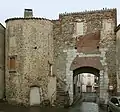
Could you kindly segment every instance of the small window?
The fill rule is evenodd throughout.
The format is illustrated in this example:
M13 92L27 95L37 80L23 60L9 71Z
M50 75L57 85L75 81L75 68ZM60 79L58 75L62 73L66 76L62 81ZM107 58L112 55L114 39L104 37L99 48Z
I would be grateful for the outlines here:
M86 76L91 77L91 75L89 74Z
M49 75L53 76L52 75L52 71L53 67L52 65L48 60L49 68Z
M97 81L97 79L94 79L95 84Z
M80 87L78 87L78 93L80 93Z
M16 72L16 56L10 56L9 59L9 72Z
M83 35L83 24L84 26L83 22L77 22L76 25L76 35Z

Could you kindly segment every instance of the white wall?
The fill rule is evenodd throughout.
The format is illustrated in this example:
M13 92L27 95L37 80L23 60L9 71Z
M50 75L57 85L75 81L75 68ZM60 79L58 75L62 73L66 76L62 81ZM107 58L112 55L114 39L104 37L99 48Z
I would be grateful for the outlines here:
M94 85L94 79L95 79L93 74L87 73L82 73L84 74L80 74L82 83L82 92L86 92L86 87L90 82L90 84L92 87L92 92L94 92L94 87L93 89ZM89 74L89 78L88 76Z
M50 101L53 101L56 99L56 77L49 76L51 77L49 77L48 88L48 97ZM52 103L54 102L50 102Z

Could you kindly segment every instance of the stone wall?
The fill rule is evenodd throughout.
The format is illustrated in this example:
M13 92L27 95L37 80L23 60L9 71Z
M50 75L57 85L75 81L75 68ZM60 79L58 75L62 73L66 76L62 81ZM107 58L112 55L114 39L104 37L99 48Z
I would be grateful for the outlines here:
M42 93L43 100L49 97L48 93L52 94L51 90L48 90L49 85L52 81L48 80L50 74L52 76L51 69L54 75L67 83L70 99L70 105L73 101L73 76L74 78L73 70L74 70L83 66L80 65L84 65L84 60L82 63L80 58L86 58L93 61L89 63L90 67L96 67L100 72L100 98L104 98L106 102L109 95L108 88L109 85L113 85L114 93L116 93L116 60L115 54L116 52L116 45L114 29L116 26L116 9L104 9L106 10L91 11L76 13L70 13L60 14L58 20L53 20L51 21L46 19L34 18L15 18L6 20L6 64L6 97L9 102L15 102L20 103L29 104L29 94L31 86L39 86L42 90L41 95ZM13 72L9 71L9 62L11 56L15 56L16 68ZM82 64L75 64L74 68L71 67L73 63L77 56L78 57L78 62ZM56 86L52 88L54 91ZM85 65L88 64L87 60ZM97 31L100 34L96 34Z
M4 62L5 56L5 28L1 23L0 26L0 99L3 99L4 95L4 89L5 91L4 86L5 81L4 81L5 67L5 60Z
M33 86L39 86L42 91L40 94L43 98L43 100L47 99L48 97L48 80L50 73L50 63L53 63L53 37L52 35L53 25L49 20L34 18L24 19L26 18L17 18L15 19L8 19L6 22L6 97L9 102L14 102L26 104L29 104L29 97L30 87ZM13 72L9 70L9 57L12 56L16 56L16 61L15 59L16 64L16 68Z
M116 70L117 74L116 72L117 76L117 92L120 96L120 63L119 65L120 61L120 25L118 25L118 27L116 29Z
M100 81L102 81L101 85L99 86L104 90L102 91L101 92L101 96L105 96L102 98L106 98L105 91L107 95L109 93L110 96L111 94L107 91L109 91L109 86L111 85L113 86L114 96L116 93L117 88L116 73L116 54L115 56L116 52L116 37L114 31L114 30L116 26L116 13L114 9L114 14L112 11L113 16L114 15L113 17L109 17L109 19L104 19L102 23L103 27L102 28L101 35L101 39L100 44L101 48L105 48L105 52L104 50L102 55L104 55L103 60L104 60L103 65L104 65L103 76L100 75Z
M100 31L100 37L99 44L98 48L95 48L94 52L89 52L83 53L85 52L80 52L79 56L85 56L89 57L89 55L93 57L96 55L98 56L99 55L103 68L100 75L101 86L100 84L101 89L101 93L100 95L101 97L106 99L108 96L108 85L110 80L110 83L114 84L114 88L116 92L116 79L115 81L113 77L116 77L115 56L115 40L114 29L116 26L116 9L105 9L107 10L90 11L86 12L74 13L70 13L60 14L59 16L59 20L57 20L53 22L54 24L54 47L55 45L54 53L55 65L56 69L55 74L62 78L63 80L67 81L67 84L71 86L70 87L69 94L71 98L71 102L72 104L73 94L73 71L70 70L71 63L72 63L75 58L78 54L77 50L76 49L76 37L83 35L83 39L85 34L86 35L90 33L93 33L97 31ZM109 81L108 79L109 76ZM99 53L98 51L99 49Z

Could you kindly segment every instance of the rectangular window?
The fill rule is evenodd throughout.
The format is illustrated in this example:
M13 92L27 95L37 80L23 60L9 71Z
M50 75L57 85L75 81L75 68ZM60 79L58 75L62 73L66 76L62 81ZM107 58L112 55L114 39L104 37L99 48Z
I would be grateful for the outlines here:
M76 35L83 35L83 22L77 22L76 25Z
M91 75L89 74L86 76L91 77Z
M112 27L110 26L112 26L111 23L106 22L105 25L105 29L106 31L110 31Z
M49 75L52 76L53 74L53 66L48 60L49 70Z
M16 47L17 46L16 41L16 37L10 37L9 43L9 47Z
M112 28L112 24L111 20L107 19L104 19L103 22L103 27L104 31L110 31L114 28Z
M10 56L9 59L9 72L16 72L16 56Z

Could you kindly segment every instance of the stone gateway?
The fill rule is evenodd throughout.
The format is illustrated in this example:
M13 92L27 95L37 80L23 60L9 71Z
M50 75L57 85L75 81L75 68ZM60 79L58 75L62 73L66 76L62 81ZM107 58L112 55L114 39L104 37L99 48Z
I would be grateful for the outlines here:
M6 28L0 29L1 31L6 29L5 35L0 35L1 37L0 43L3 38L6 43L0 46L5 53L0 52L1 57L5 60L5 69L1 72L0 77L2 77L2 81L0 78L0 98L3 98L4 88L5 87L5 92L6 100L10 103L29 105L36 103L38 104L43 102L49 100L53 105L65 102L66 96L69 101L70 106L74 101L74 92L75 88L74 84L75 76L81 73L91 73L99 77L99 100L104 100L104 103L107 103L108 97L111 95L116 95L120 90L117 84L119 81L118 74L119 76L119 64L116 62L119 62L118 50L116 54L116 48L118 48L119 44L119 40L116 34L119 30L119 27L117 27L117 13L116 9L106 9L100 10L71 13L59 14L59 20L51 20L43 18L39 18L33 17L33 13L31 9L25 9L24 16L23 18L11 18L6 20ZM39 99L33 100L33 94L36 90L36 97ZM112 86L113 88L112 92L109 90L109 86ZM1 67L4 66L4 63L0 61ZM5 51L3 47L5 45ZM3 82L5 81L5 86Z

